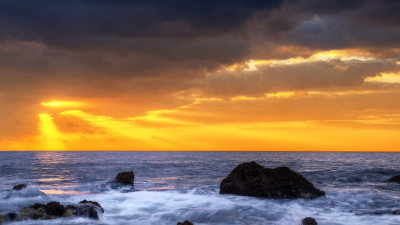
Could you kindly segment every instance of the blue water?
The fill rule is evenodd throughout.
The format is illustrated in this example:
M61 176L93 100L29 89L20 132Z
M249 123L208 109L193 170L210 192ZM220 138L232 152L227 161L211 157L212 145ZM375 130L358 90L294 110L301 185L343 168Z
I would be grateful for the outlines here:
M382 182L392 176L400 174L400 153L338 153L304 152L0 152L0 214L17 210L37 202L59 201L63 204L76 203L84 199L98 201L106 211L99 221L83 218L40 221L35 220L10 223L13 224L87 224L122 225L172 224L188 219L197 225L212 224L259 224L265 225L269 224L292 225L300 224L301 219L308 216L314 217L321 225L358 224L400 224L400 215L394 215L389 212L400 208L400 184ZM278 200L229 195L219 195L219 183L237 164L254 160L265 167L274 168L280 166L287 166L300 173L309 180L318 188L326 192L326 196L312 200ZM135 187L138 191L130 192L125 189L115 189L110 183L118 172L131 170L135 171ZM11 186L21 183L28 183L30 187L19 194L10 194Z

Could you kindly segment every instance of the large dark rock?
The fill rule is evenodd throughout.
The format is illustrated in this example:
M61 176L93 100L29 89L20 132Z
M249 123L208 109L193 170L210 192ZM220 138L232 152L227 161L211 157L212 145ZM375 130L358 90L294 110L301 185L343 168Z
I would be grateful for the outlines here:
M118 173L117 177L116 175L116 180L120 183L130 185L134 185L134 175L133 171L128 171L130 172L122 172Z
M387 180L386 182L393 182L400 183L400 175L396 175L398 176L395 176Z
M18 190L16 191L22 190L22 189L27 187L27 185L25 184L17 184L19 185L15 185L12 189L14 190Z
M311 199L325 195L325 192L317 189L307 180L301 175L293 171L287 167L279 167L274 169L266 168L254 162L239 164L220 184L220 194L234 194L248 196L274 198L282 198L293 199L300 198Z
M315 219L311 217L307 217L302 220L302 225L317 225L317 223Z
M177 225L195 225L193 223L187 220L183 221L185 222L178 222Z

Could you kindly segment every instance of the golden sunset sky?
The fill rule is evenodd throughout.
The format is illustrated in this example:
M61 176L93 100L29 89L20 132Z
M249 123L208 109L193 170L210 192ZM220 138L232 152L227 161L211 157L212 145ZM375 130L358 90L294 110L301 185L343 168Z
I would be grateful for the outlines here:
M380 0L362 1L318 1L314 0L258 1L139 1L73 0L69 1L25 0L0 3L0 150L254 150L277 151L400 151L400 32L399 1Z

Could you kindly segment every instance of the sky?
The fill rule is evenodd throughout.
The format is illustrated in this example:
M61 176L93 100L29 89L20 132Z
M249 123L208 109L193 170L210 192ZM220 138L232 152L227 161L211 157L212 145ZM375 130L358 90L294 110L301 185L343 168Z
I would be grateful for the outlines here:
M0 150L250 150L273 151L400 151L400 0L273 0L267 1L245 0L145 0L1 0L0 6Z

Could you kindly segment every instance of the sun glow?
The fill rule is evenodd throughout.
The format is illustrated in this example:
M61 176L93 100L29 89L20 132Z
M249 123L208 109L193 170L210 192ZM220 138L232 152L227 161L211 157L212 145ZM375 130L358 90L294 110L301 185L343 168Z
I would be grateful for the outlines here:
M55 124L54 124L52 116L48 114L39 114L39 126L40 136L42 140L43 145L43 149L49 150L56 149L64 149L64 144L62 140L61 139L62 135L58 130Z
M52 100L54 101L44 102L41 103L43 106L50 107L69 108L80 107L85 105L84 103L75 101L64 101Z

